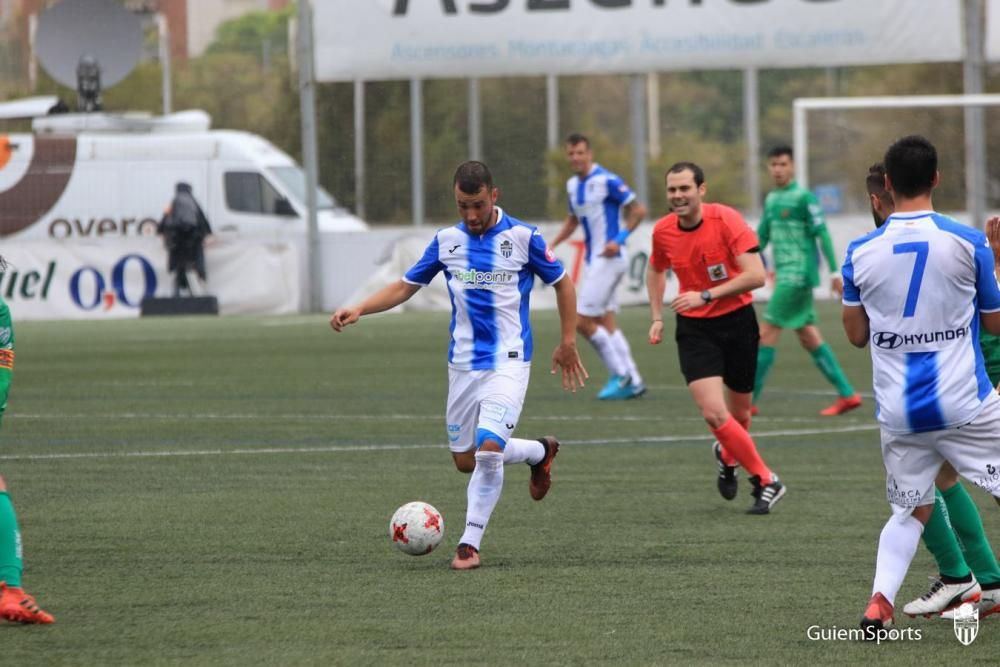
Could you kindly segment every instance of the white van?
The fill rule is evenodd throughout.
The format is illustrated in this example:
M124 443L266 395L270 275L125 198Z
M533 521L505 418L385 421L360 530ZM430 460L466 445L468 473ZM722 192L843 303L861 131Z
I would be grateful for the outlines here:
M210 118L204 111L187 111L160 117L143 114L58 114L34 118L32 134L13 134L0 138L0 237L12 240L52 239L85 240L155 234L156 225L173 198L176 182L188 182L216 234L272 241L303 239L306 231L305 173L288 155L263 138L246 132L210 129ZM317 211L319 231L365 231L366 223L339 207L329 194L319 189Z

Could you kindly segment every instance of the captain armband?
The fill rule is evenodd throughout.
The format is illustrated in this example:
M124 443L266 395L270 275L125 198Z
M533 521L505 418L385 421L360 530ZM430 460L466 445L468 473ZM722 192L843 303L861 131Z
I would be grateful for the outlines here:
M4 368L9 370L13 370L14 358L14 350L10 349L0 349L0 368Z
M628 228L624 228L612 239L619 245L624 245L631 232Z

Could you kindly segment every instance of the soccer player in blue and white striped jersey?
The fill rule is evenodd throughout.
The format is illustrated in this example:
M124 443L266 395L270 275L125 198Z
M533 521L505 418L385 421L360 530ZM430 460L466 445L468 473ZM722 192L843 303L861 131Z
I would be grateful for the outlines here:
M986 536L980 514L975 502L959 481L959 475L947 461L942 466L935 481L936 490L933 509L922 533L923 542L934 558L939 569L938 577L934 578L929 591L904 606L904 613L913 617L939 615L943 618L954 617L955 609L978 598L979 619L1000 612L1000 569L991 544ZM880 161L870 167L865 182L876 227L882 226L894 209L892 198L885 190L885 169ZM979 340L991 385L1000 383L1000 338L981 331ZM1000 216L987 220L986 230L994 260L994 275L1000 262Z
M923 137L909 135L891 145L885 156L886 188L891 194L896 211L880 227L850 244L844 264L843 324L849 340L860 348L871 342L873 381L886 475L886 493L893 513L881 532L872 596L860 624L866 632L891 625L895 600L934 505L934 481L943 462L948 461L960 474L998 498L1000 493L1000 422L1000 399L988 379L978 340L980 325L992 334L1000 333L1000 292L994 272L994 257L984 233L934 212L931 195L939 180L936 148Z
M567 180L568 215L563 225L551 243L553 249L572 235L578 226L582 226L584 234L584 268L580 282L577 309L577 331L591 343L609 372L609 381L598 394L600 400L623 400L641 396L646 390L626 338L617 325L616 316L618 309L616 290L627 269L627 260L624 250L626 240L646 215L646 210L626 183L618 176L595 162L589 140L582 134L574 133L569 136L566 143L567 156L574 175Z
M446 412L447 436L457 470L473 474L468 485L468 503L465 529L451 565L456 570L479 568L481 538L502 491L505 464L527 463L531 466L529 493L536 501L544 498L551 484L551 466L560 444L552 435L529 441L512 437L520 416L528 383L533 345L529 314L529 297L536 276L555 288L561 327L561 341L552 356L552 372L561 369L563 388L572 391L584 384L586 374L575 345L576 291L564 268L547 247L538 230L514 218L495 205L498 193L486 164L472 160L459 166L452 185L462 222L438 231L418 262L402 278L354 306L337 309L331 318L331 325L337 332L367 314L385 311L404 302L443 271L452 305L451 340L448 351L449 387Z

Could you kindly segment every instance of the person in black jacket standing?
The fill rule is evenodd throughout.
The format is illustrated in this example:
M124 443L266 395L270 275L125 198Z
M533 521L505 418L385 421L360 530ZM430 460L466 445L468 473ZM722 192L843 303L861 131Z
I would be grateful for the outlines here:
M189 296L194 296L186 274L189 269L194 269L202 282L207 281L203 244L206 237L212 233L210 225L202 210L193 196L191 186L184 182L177 182L176 192L169 208L165 213L158 227L158 234L162 235L168 252L168 270L175 275L174 296L178 297L184 289Z

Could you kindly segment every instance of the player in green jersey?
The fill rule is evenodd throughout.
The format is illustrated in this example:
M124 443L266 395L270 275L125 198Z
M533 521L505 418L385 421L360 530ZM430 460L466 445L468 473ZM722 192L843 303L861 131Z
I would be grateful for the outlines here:
M21 588L22 565L22 543L15 512L4 479L0 476L0 619L27 624L50 624L54 622L52 615L40 609L32 597ZM14 361L14 334L9 309L6 303L0 298L0 418L6 408ZM0 256L0 274L6 270L6 262Z
M978 594L979 618L1000 612L1000 570L991 546L985 535L980 515L974 502L958 479L958 473L945 461L935 481L935 501L931 515L922 533L922 539L937 563L939 575L927 593L904 606L903 612L912 616L920 615L949 617L951 611L965 601L975 601ZM880 162L871 167L865 182L876 227L880 227L894 209L893 200L885 188L885 168ZM995 385L1000 382L1000 337L980 331L980 342L990 380ZM996 263L1000 266L1000 218L992 218L987 224L987 234Z
M779 145L768 153L768 167L776 188L766 196L764 213L757 232L762 250L771 242L775 280L772 296L767 305L760 328L760 344L754 388L752 414L757 414L757 404L768 373L774 363L777 343L783 329L794 329L800 343L810 354L823 375L837 390L839 397L833 404L819 413L825 416L839 415L859 407L862 401L844 374L831 348L825 343L817 326L813 302L813 289L820 284L816 246L818 240L830 270L831 287L838 296L842 293L842 282L832 244L818 200L811 192L794 181L794 167L792 147Z

